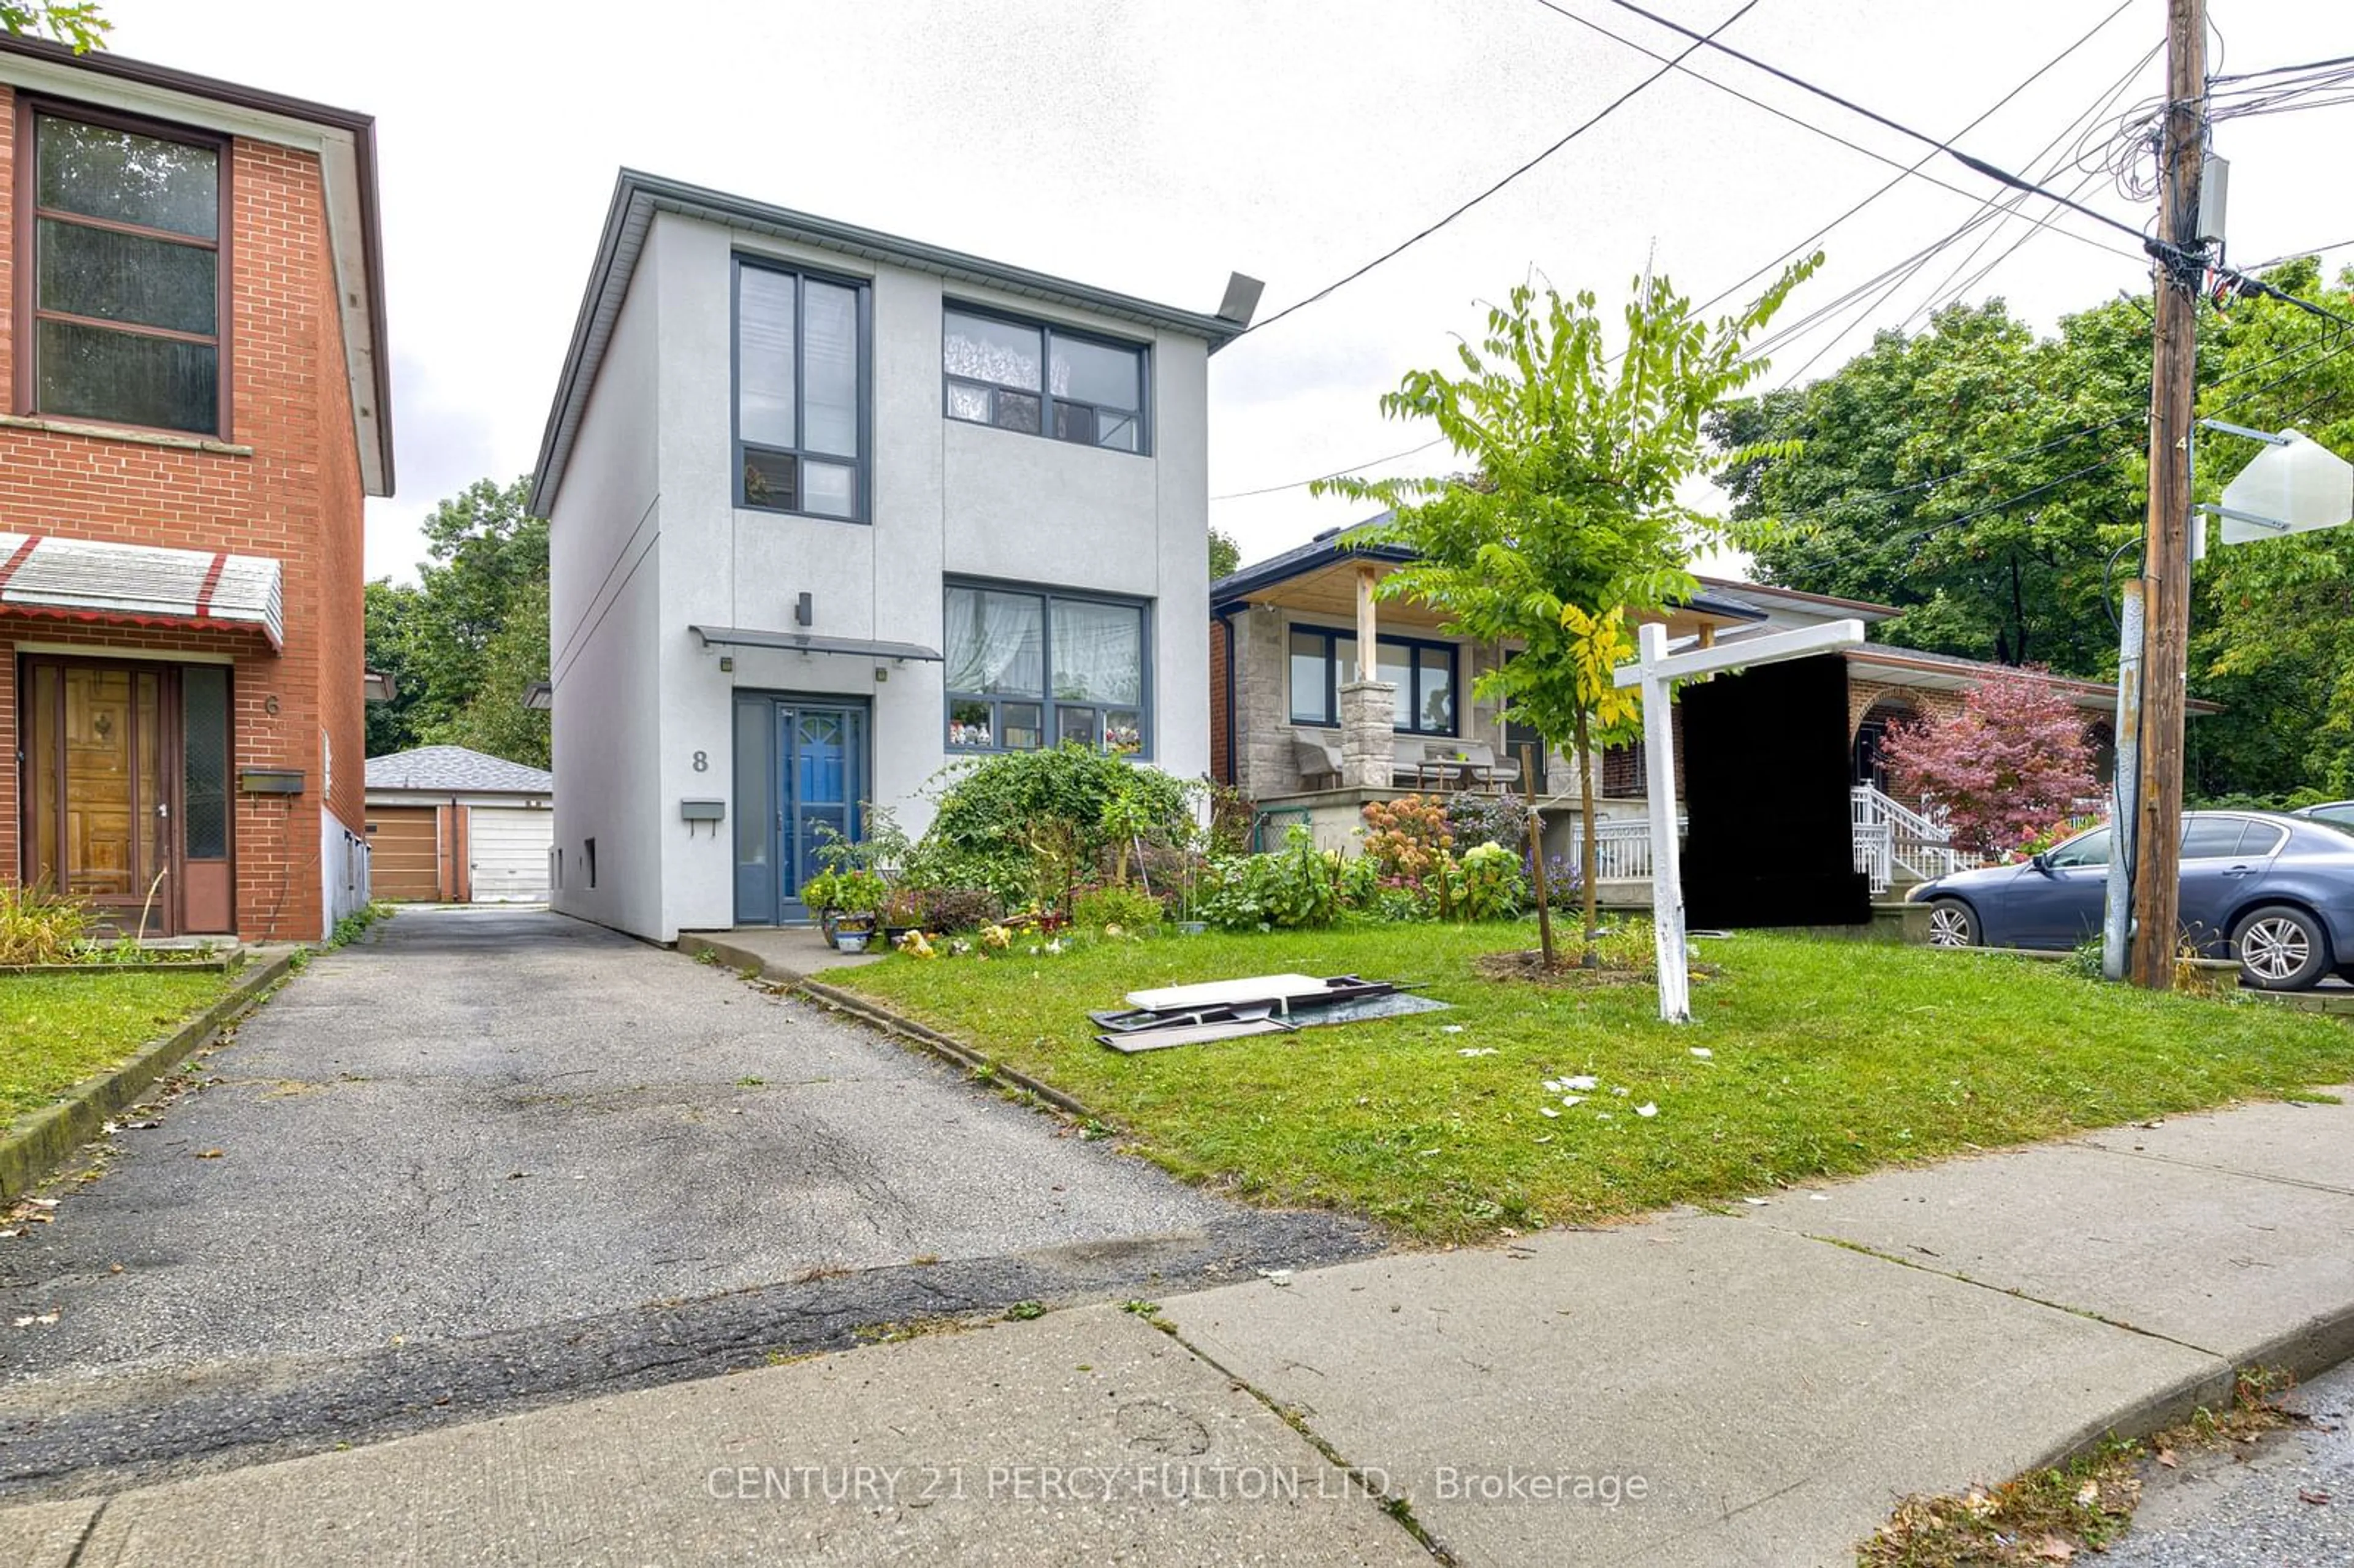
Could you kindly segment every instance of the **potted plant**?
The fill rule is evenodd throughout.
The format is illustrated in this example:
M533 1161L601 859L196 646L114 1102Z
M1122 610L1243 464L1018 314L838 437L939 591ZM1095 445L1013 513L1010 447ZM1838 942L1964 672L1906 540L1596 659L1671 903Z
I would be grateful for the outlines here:
M896 945L899 938L908 932L920 929L924 915L923 900L916 889L901 887L884 891L876 901L875 916L886 943ZM880 877L875 880L880 885Z
M877 913L890 890L878 874L864 870L850 870L836 873L832 895L835 909L833 937L836 946L850 951L864 950L864 941L856 948L844 946L846 938L872 933L875 926Z
M822 932L829 946L836 945L838 917L840 913L841 877L830 869L811 877L801 885L801 896L805 906L815 916Z

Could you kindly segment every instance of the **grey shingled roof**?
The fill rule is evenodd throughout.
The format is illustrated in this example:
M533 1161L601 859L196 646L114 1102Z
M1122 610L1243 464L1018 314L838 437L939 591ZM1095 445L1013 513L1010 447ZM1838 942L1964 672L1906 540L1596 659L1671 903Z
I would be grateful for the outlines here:
M372 789L408 789L476 793L488 792L546 795L553 793L553 773L455 746L431 746L369 758L366 766L366 788Z
M1386 510L1358 524L1324 530L1308 543L1242 568L1209 585L1213 614L1233 608L1247 595L1304 575L1345 557L1381 562L1407 563L1416 558L1410 547L1393 543L1361 543L1352 537L1389 521L1394 514ZM1732 620L1764 621L1767 613L1748 603L1722 594L1702 590L1682 602L1687 608Z

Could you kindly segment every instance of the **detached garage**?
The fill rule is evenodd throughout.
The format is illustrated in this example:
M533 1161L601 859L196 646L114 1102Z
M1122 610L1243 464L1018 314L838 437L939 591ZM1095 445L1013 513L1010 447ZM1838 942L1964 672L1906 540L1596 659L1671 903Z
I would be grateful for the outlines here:
M371 851L373 896L409 902L545 902L548 895L553 825L551 773L461 747L440 745L367 759L365 821Z

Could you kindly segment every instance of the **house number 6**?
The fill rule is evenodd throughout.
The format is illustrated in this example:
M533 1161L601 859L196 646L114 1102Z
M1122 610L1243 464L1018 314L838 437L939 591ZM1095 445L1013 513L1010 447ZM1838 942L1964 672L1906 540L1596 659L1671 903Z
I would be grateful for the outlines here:
M695 771L700 773L708 771L709 764L707 752L701 750L694 751L692 765Z

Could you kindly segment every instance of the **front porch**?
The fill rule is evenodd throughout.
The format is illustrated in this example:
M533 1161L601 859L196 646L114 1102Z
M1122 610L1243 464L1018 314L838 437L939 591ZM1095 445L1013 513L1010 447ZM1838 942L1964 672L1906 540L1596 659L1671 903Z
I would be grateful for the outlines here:
M1574 758L1501 717L1495 701L1474 695L1479 681L1515 655L1517 647L1450 635L1435 611L1415 600L1381 599L1379 583L1408 558L1399 548L1331 535L1224 579L1213 591L1214 773L1257 805L1262 836L1304 822L1327 848L1349 848L1365 804L1409 794L1475 790L1532 795L1547 819L1547 852L1564 853L1580 801ZM1721 631L1764 622L1754 608L1702 593L1662 616L1672 639L1711 644ZM1596 802L1596 819L1611 822L1644 810L1639 789L1628 798ZM1596 758L1597 794L1605 768Z

